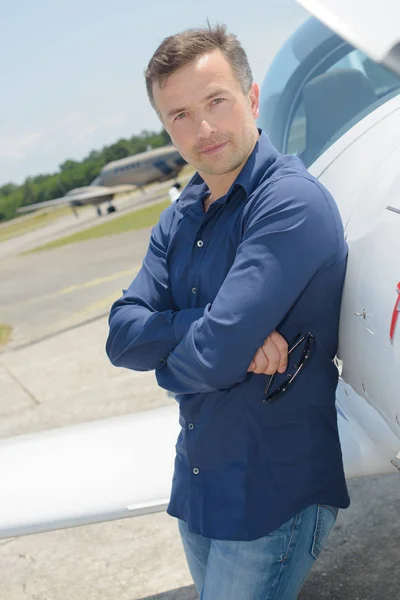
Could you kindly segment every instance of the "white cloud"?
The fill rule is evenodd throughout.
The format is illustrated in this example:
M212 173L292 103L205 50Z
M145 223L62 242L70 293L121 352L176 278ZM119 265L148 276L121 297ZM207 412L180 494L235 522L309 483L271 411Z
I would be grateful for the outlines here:
M45 138L47 133L45 129L40 130L22 134L10 134L0 139L0 159L16 160L17 161L22 160L27 157L31 150L35 149L41 141Z

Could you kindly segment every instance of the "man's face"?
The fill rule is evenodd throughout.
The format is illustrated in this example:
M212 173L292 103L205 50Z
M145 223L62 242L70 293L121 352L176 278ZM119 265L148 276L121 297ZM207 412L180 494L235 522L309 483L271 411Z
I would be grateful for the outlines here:
M255 123L258 113L258 88L256 84L252 85L249 92L246 96L229 63L219 50L202 55L193 62L169 76L165 85L161 87L156 82L153 86L154 100L162 121L174 144L187 162L191 164L200 172L211 175L220 175L234 171L246 161L258 138L258 133Z

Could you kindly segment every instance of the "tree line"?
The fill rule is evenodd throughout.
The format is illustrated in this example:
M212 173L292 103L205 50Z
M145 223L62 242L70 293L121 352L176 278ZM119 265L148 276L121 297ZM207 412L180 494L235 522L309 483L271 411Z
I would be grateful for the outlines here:
M109 162L142 152L146 151L148 147L154 148L164 146L170 141L167 133L163 130L159 133L145 130L140 134L127 139L123 138L109 146L105 146L100 150L94 150L81 161L77 161L69 159L61 164L58 172L51 174L41 174L34 177L27 177L22 185L10 183L0 186L0 221L9 220L16 216L18 208L30 204L47 201L64 195L72 189L88 185L98 176L103 166Z

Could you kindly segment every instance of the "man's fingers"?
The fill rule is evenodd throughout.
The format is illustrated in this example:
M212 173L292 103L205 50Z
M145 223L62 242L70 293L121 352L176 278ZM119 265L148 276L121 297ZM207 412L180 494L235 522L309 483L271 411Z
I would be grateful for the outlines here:
M268 359L263 352L261 348L259 348L255 355L253 359L252 364L254 363L255 365L252 371L257 374L261 374L264 373L268 366Z
M274 375L277 371L280 373L284 373L287 367L288 361L288 345L286 341L278 332L274 331L265 341L262 347L258 349L247 371L260 374Z
M277 369L279 373L284 373L287 367L288 363L288 344L284 338L278 332L274 331L268 338L273 342L275 346L278 350L280 354L280 359L278 369Z
M265 341L261 349L266 358L268 362L267 368L263 371L265 374L272 375L276 373L280 364L281 358L279 351L272 340L270 335Z

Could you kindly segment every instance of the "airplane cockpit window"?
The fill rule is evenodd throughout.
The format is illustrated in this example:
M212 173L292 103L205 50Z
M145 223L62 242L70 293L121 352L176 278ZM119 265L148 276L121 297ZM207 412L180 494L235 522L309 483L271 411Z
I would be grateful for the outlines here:
M364 117L393 96L400 93L400 79L385 68L368 58L360 51L356 50L314 19L310 19L290 38L277 56L264 81L261 94L259 125L266 131L279 151L298 155L308 167L341 136Z

